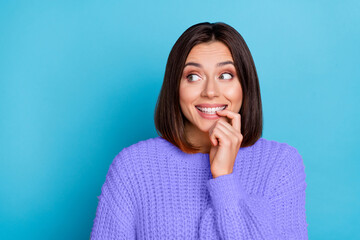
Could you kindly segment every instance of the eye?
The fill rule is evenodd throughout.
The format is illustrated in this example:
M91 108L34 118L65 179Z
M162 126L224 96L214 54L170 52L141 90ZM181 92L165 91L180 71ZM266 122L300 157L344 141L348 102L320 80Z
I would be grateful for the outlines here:
M201 79L200 78L198 75L194 74L190 74L185 78L189 79L187 80L191 82L194 81Z
M226 80L234 78L233 77L233 75L229 73L224 73L220 75L220 79L226 79Z

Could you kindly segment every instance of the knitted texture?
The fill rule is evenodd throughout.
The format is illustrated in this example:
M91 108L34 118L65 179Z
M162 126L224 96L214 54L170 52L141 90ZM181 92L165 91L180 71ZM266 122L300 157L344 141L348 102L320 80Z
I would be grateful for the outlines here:
M239 149L235 162L232 173L213 178L210 169L209 154L202 153L190 154L185 153L162 137L155 137L137 143L123 149L114 159L109 168L105 182L102 186L90 239L137 239L141 240L182 239L267 239L294 239L299 240L308 239L305 205L306 176L302 157L295 148L285 143L281 143L260 138L254 145Z

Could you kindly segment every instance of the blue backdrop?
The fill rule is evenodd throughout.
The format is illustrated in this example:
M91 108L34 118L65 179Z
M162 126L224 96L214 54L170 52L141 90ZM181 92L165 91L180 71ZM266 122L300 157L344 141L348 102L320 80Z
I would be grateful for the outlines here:
M264 138L287 143L297 148L303 158L307 176L306 205L309 239L359 239L360 203L359 105L360 7L359 1L234 1L126 1L0 1L0 239L89 239L98 200L107 171L115 155L125 147L142 140L157 136L153 120L153 113L162 82L167 58L172 46L184 30L196 23L206 21L222 21L235 27L244 37L253 55L259 76L264 112Z

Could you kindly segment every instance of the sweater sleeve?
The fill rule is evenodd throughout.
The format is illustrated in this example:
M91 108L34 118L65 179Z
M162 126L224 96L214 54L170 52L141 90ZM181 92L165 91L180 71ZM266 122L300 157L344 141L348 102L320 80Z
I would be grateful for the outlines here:
M308 239L307 226L305 212L305 191L306 187L305 176L305 170L301 156L294 147L290 147L276 174L272 175L277 177L272 182L270 194L259 196L247 194L242 187L234 173L220 176L207 182L207 187L211 197L211 205L204 213L201 219L199 234L200 239L264 239L268 240L273 239L285 240L294 239L299 240Z
M106 180L101 189L101 195L100 195L93 226L91 234L91 239L94 240L117 239L126 239L128 240L135 239L135 220L134 205L131 196L131 185L128 180L127 174L126 174L124 161L126 157L124 150L118 154L110 166L106 176Z

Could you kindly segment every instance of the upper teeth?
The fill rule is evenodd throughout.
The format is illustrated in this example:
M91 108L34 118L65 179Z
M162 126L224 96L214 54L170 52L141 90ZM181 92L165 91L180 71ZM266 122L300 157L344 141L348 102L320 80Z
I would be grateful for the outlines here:
M200 111L210 113L216 113L214 112L222 110L226 108L226 106L222 106L224 107L209 108L205 108L197 107Z

